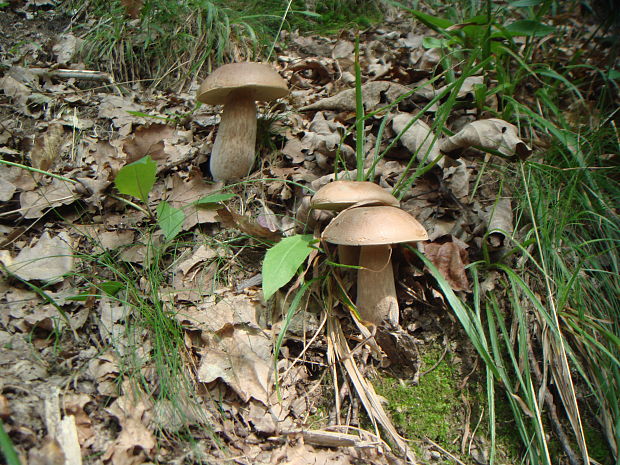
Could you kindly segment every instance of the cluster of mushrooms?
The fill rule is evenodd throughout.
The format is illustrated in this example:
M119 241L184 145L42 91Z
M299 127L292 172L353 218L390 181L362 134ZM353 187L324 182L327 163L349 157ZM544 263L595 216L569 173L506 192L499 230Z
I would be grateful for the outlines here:
M399 208L399 201L386 190L371 182L359 181L333 181L318 190L309 202L312 210L326 210L338 213L322 232L322 240L338 245L338 256L342 264L358 266L356 307L362 320L379 326L385 324L396 326L399 322L399 312L391 257L394 244L427 240L428 236L423 226L412 216ZM269 101L288 95L287 82L267 64L247 62L225 65L217 69L202 83L197 96L199 102L214 105L224 105L219 128L211 153L210 168L213 178L219 181L229 181L243 178L249 174L254 163L257 122L255 101Z

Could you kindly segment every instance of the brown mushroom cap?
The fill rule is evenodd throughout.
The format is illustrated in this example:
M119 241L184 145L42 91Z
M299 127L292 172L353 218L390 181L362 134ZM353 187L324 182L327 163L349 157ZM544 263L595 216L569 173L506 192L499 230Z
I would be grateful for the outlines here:
M410 214L398 208L390 206L373 206L369 207L359 207L351 208L340 213L325 229L322 234L322 238L331 243L342 245L380 245L427 240L428 236L423 226Z
M228 102L230 95L238 90L242 90L249 93L254 100L269 101L285 96L289 93L286 81L268 64L248 62L223 65L214 71L204 80L197 93L197 100L203 103L214 105L224 104Z
M374 183L366 181L360 181L340 180L331 182L317 190L311 201L311 207L315 209L339 211L343 210L359 202L375 201L382 204L398 207L400 202L386 190Z

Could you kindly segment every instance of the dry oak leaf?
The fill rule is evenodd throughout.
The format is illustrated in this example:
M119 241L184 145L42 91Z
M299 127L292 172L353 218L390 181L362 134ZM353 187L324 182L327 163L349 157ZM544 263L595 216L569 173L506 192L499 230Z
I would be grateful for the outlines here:
M416 155L417 159L426 163L430 163L439 158L437 165L443 167L443 161L439 148L439 142L432 132L430 127L422 120L418 119L402 134L400 141L411 153ZM392 127L397 134L401 133L414 117L414 115L407 113L402 113L395 116L392 121Z
M219 186L205 183L202 175L199 170L193 168L188 179L184 180L180 177L178 173L174 173L166 179L166 187L170 189L166 200L175 208L183 209L185 215L185 219L182 227L182 231L187 231L197 224L212 223L218 222L218 216L216 211L213 207L208 205L204 206L195 205L194 202L217 191Z
M201 382L210 383L218 379L222 380L235 391L245 403L252 397L268 406L273 381L272 348L272 340L261 331L238 328L230 324L226 324L213 338L212 343L201 352L201 361L198 371L198 378Z
M512 157L516 154L521 159L525 159L531 154L531 150L518 136L518 132L515 126L500 119L492 119L475 121L464 126L462 130L450 137L441 141L440 148L442 152L446 153L475 146L485 149L494 149L507 156Z
M185 162L195 157L197 149L192 146L193 136L193 132L180 130L174 128L163 124L151 124L153 125L140 127L134 132L132 136L127 138L122 141L122 149L127 155L127 164L136 161L148 155L157 162L159 172L166 170Z
M217 210L217 216L219 220L224 228L233 228L251 236L263 238L271 241L276 242L282 239L282 233L278 231L273 231L259 224L258 221L250 217L238 214L230 210L226 206Z
M22 249L18 255L12 260L9 255L5 254L2 260L9 271L25 281L38 280L48 283L54 283L62 280L63 276L72 271L74 264L74 258L70 240L66 233L62 232L58 236L52 237L46 230L33 246L29 246Z
M414 92L410 88L402 85L387 81L370 81L362 86L362 97L366 111L372 111L389 104L393 102L401 96L409 93L413 96ZM355 93L355 89L347 89L333 96L318 101L312 104L302 107L300 111L319 110L355 111L356 107Z
M237 294L231 293L225 298L216 303L213 295L207 296L201 304L196 307L181 311L176 314L177 320L184 325L190 325L192 329L197 329L204 332L211 333L216 333L224 329L229 324L256 329L260 329L258 322L259 315L264 314L266 308L260 301L252 299L248 296L244 294Z
M469 291L469 285L465 270L465 265L469 263L468 258L468 254L464 247L455 242L435 243L430 243L424 244L424 254L435 266L455 291Z
M49 209L72 203L80 197L74 192L75 186L65 181L54 178L51 183L37 188L31 191L20 193L20 199L21 213L24 218L29 219L39 218L45 214Z
M147 405L141 400L137 400L125 395L116 400L107 410L111 414L117 418L122 430L120 434L102 457L105 462L109 462L113 465L139 465L145 463L147 455L155 448L156 444L155 436L146 426L150 421Z
M48 170L59 156L60 154L60 149L64 141L63 139L64 131L62 124L56 123L51 123L46 131L46 132L36 137L34 144L30 153L31 162L33 167L43 170Z

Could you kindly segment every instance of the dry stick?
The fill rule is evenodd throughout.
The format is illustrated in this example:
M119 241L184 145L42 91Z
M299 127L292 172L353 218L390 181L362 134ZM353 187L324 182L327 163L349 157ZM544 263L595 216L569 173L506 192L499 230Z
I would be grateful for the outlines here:
M544 400L547 405L549 412L549 417L552 427L558 438L566 454L571 465L581 465L581 462L572 448L570 444L570 440L564 431L558 416L552 393L549 390L547 386L542 387L542 375L533 351L530 337L528 335L528 356L532 370L536 378L537 383L544 389Z
M72 78L80 80L97 81L106 81L114 85L114 80L110 74L102 72L90 70L57 69L47 68L28 68L29 72L37 76L64 79L70 79Z

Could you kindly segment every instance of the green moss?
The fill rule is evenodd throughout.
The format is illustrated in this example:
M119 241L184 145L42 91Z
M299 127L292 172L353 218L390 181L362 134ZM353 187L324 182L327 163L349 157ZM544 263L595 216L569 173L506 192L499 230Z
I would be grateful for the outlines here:
M408 439L427 437L439 443L444 447L449 448L459 436L459 426L463 422L458 418L461 417L457 374L448 354L435 369L421 378L418 385L407 385L398 380L391 378L383 378L375 382L377 392L388 400L388 409L397 428ZM422 370L427 369L435 364L441 355L441 351L434 349L422 356L423 362Z

